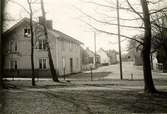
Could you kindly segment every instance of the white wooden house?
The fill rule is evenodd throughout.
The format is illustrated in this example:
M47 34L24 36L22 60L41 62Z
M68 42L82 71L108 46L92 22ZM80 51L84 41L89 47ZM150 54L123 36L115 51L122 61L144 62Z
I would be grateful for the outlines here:
M108 56L106 51L104 49L100 48L97 52L97 53L100 57L100 63L104 65L109 65L110 64L110 60L109 56Z
M7 76L17 74L14 76L25 77L29 77L31 73L31 40L30 36L31 36L29 24L29 19L27 18L23 18L22 20L17 23L9 29L4 33L3 43L4 61L4 67L5 73ZM59 31L53 29L52 26L52 22L51 20L47 20L48 36L49 44L51 48L51 50L54 66L59 75L69 74L74 73L81 72L81 42ZM50 76L50 74L48 56L45 44L45 39L43 30L43 26L39 24L42 23L42 18L39 18L39 22L33 22L34 32L34 60L35 70L39 77Z
M88 48L84 49L82 49L82 70L90 70L91 68L95 68L95 61L96 61L96 65L100 63L100 57L97 53L96 56L96 60L95 58L95 53L91 50Z

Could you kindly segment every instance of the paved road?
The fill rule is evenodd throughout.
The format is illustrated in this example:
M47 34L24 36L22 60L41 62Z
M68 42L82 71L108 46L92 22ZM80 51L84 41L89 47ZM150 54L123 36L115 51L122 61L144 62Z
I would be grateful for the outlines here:
M37 86L32 88L31 84L31 80L22 80L8 81L6 82L12 85L16 85L16 88L11 88L3 90L5 102L3 106L3 113L8 114L16 113L21 114L30 114L34 113L47 114L45 113L54 114L107 114L117 112L126 112L133 113L137 112L141 113L143 112L154 113L167 112L167 103L166 105L167 99L167 94L150 96L150 95L143 94L143 80L119 80L119 64L115 64L117 65L113 65L101 67L93 71L94 80L90 82L90 72L86 72L70 76L66 79L71 81L69 82L63 81L60 83L56 83L50 80L42 80L36 81ZM135 79L143 79L142 72L142 67L133 66L133 63L123 63L124 78L129 79L132 72ZM153 72L155 80L156 89L160 90L167 91L166 74L159 73Z
M93 73L93 80L105 80L120 79L120 75L119 64L113 64L115 65L103 66L98 68L92 71ZM134 62L123 62L123 79L130 79L130 81L133 77L133 80L138 80L139 78L139 80L143 79L143 67L141 66L136 66L132 63ZM66 76L66 80L91 80L91 71L84 71L84 72L72 75ZM155 79L166 79L167 81L167 73L164 73L156 71L152 71L153 77ZM17 80L31 80L31 78L28 79L22 78L18 79L14 79ZM64 77L61 77L58 79L63 80L64 80ZM39 79L42 80L53 80L51 79Z
M115 64L115 65L104 66L97 68L99 69L93 70L93 79L98 80L103 80L116 79L120 79L120 75L119 64ZM134 80L139 79L143 79L143 67L141 66L137 66L133 65L133 62L123 62L123 78L126 79L131 79L133 77ZM79 79L84 80L82 79L89 80L90 80L90 75L91 77L90 71L88 71L78 74L69 76L68 79L79 80ZM167 73L163 73L156 71L157 72L153 71L152 70L153 76L153 78L156 79L167 79Z

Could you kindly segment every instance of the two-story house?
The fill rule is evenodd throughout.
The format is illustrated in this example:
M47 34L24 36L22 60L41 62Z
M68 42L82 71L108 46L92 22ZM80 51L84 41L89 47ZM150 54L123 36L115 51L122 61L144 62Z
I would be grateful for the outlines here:
M17 23L9 29L4 33L3 43L4 61L4 68L6 76L9 76L14 75L20 77L30 77L31 73L31 35L29 23L29 19L27 18L23 18L22 20ZM59 75L69 74L74 73L81 72L81 42L59 31L53 29L51 20L47 20L48 36L49 43L51 50L53 61L54 66ZM43 27L41 24L43 22L42 18L39 18L39 22L37 22L33 21L34 35L34 62L35 72L38 77L45 77L50 76L49 64L48 57L48 51L47 53L45 42L46 42L44 34Z

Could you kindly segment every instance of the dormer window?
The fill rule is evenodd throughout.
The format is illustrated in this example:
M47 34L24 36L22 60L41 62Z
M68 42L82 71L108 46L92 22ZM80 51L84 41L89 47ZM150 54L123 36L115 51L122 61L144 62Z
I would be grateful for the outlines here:
M31 33L31 32L30 28L25 28L24 31L24 37L30 37Z

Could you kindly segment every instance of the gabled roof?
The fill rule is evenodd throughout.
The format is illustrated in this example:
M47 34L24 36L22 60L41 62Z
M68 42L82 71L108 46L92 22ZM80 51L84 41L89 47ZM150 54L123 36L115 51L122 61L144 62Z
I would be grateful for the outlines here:
M89 48L85 48L87 49L85 50L88 55L93 56L96 54L91 50Z
M60 37L58 38L65 40L70 40L76 42L80 44L84 44L78 40L77 40L66 34L60 31L54 29L52 30L60 35Z
M29 19L26 17L22 19L14 25L4 32L4 34L6 34L12 31L21 25L26 22L29 22Z
M98 51L98 52L101 51L105 52L107 55L107 51L106 51L102 48L101 47Z
M84 51L90 56L93 56L94 58L95 54L92 50L91 50L88 48L87 47ZM96 57L98 57L99 56L96 52Z
M75 39L68 35L67 35L64 33L60 31L53 29L49 29L49 31L52 31L58 34L59 34L60 37L58 38L71 41L81 44L84 44L78 40ZM29 18L26 17L22 19L10 28L6 31L5 31L4 35L5 34L9 33L18 27L27 22L29 22ZM39 24L38 23L38 22L33 21L33 23Z

